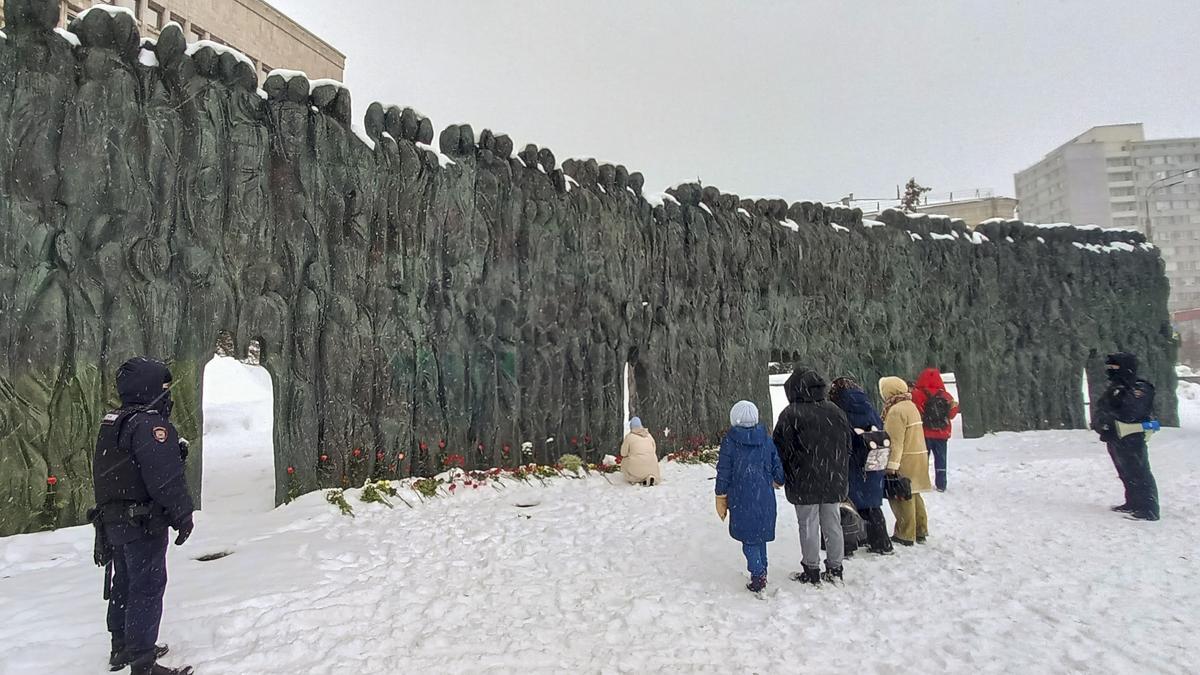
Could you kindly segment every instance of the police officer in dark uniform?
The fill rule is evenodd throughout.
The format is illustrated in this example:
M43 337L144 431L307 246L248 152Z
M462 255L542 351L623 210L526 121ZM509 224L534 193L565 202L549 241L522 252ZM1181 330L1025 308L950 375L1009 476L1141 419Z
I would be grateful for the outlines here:
M176 529L175 545L182 545L193 531L193 507L185 477L186 441L182 442L169 418L172 406L170 394L171 373L163 362L139 357L129 360L118 369L116 380L122 407L105 415L101 423L93 464L96 507L90 514L97 533L96 563L106 566L107 625L112 637L111 668L115 671L129 665L133 675L187 675L193 672L191 667L172 669L155 663L168 649L156 645L161 619L163 597L167 581L166 564L169 529Z
M1130 518L1157 522L1160 514L1157 487L1148 459L1147 434L1143 429L1156 428L1154 405L1155 390L1153 385L1137 376L1137 360L1135 355L1128 353L1115 353L1106 359L1106 372L1109 380L1108 387L1097 403L1093 416L1092 427L1106 444L1117 472L1125 487L1125 503L1112 507L1115 512L1128 513Z

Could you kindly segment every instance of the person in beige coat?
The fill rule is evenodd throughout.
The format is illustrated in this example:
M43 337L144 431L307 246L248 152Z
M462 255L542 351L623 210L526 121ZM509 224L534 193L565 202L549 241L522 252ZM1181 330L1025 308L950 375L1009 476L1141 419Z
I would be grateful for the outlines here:
M630 419L630 431L625 437L620 450L622 472L628 483L639 483L647 486L654 485L661 481L660 467L655 440L637 416Z
M924 543L928 534L928 516L921 493L930 491L933 487L930 481L928 452L926 447L921 415L910 394L908 385L900 377L884 377L879 382L879 390L884 403L883 426L891 441L891 449L885 471L892 476L897 474L909 479L913 494L910 500L888 500L896 520L893 541L904 546L912 546L914 542Z

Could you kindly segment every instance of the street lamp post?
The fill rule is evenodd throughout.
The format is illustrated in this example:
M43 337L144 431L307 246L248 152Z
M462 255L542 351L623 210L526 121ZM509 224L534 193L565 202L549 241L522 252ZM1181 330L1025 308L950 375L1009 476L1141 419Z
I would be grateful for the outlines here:
M1160 185L1165 181L1184 178L1187 174L1200 171L1200 167L1195 167L1169 174L1152 182L1147 186L1145 198L1145 211L1146 215L1145 230L1147 241L1153 242L1153 234L1151 210L1150 202L1153 194L1159 190L1169 188L1179 184L1181 180L1165 185Z

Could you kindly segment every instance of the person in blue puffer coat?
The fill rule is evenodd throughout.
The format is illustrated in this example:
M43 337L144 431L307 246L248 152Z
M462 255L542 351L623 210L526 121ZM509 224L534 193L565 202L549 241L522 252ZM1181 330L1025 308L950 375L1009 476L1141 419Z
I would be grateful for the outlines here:
M780 458L774 442L759 422L758 408L750 401L739 401L730 412L731 427L721 443L715 488L717 514L724 521L728 515L730 536L742 543L751 580L746 589L758 593L767 586L767 543L774 541L777 510L775 490L783 485L785 478Z
M883 430L883 421L871 403L865 391L852 378L842 377L833 381L830 391L830 399L843 410L853 431L849 471L849 498L862 518L867 535L869 551L888 556L893 550L882 508L884 493L884 477L889 446L873 439L874 447L869 447L866 437L882 436L864 432L879 432Z

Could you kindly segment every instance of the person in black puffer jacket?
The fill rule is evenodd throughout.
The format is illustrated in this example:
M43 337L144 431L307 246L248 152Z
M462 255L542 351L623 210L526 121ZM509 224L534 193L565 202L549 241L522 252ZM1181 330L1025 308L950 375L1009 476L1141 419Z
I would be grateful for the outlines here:
M1156 483L1149 463L1146 433L1138 431L1122 436L1119 423L1136 425L1155 420L1154 405L1155 390L1152 384L1138 377L1136 356L1129 353L1116 353L1107 357L1106 368L1109 384L1093 410L1092 427L1106 444L1111 458L1125 489L1125 503L1112 507L1113 511L1128 513L1132 519L1155 521L1161 516Z
M839 504L847 498L851 430L845 414L838 406L827 400L828 382L813 369L798 367L783 385L790 405L779 415L773 435L784 468L786 498L795 506L799 523L804 569L796 578L809 583L819 583L822 577L820 570L820 549L823 530L827 549L825 580L841 580L844 545Z
M109 601L107 622L112 641L110 665L114 671L130 666L132 675L190 675L191 667L169 668L156 662L168 649L156 645L162 613L163 597L167 582L166 560L170 529L177 530L176 545L182 545L193 531L193 505L185 478L186 442L182 442L170 419L173 404L170 395L172 376L164 362L139 357L129 360L119 368L115 379L123 407L106 414L101 422L92 468L96 507L89 515L97 531L96 563L106 566L106 597Z

